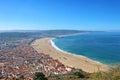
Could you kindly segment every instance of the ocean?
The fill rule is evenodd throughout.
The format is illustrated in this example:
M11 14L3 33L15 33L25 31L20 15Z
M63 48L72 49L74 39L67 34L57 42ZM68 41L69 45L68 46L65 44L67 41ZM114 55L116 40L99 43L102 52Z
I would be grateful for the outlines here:
M59 50L67 51L66 52L80 56L84 56L96 61L112 66L117 65L120 63L120 32L91 32L87 33L74 35L69 36L57 37L53 40L54 44L59 48Z

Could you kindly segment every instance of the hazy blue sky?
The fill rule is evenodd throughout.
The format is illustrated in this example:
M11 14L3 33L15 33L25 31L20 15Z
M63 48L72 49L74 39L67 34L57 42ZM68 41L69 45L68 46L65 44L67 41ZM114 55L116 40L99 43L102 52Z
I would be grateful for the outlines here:
M66 29L93 30L120 30L120 0L0 0L0 30L24 29L25 30L29 29L30 30L35 29L33 30L50 29Z

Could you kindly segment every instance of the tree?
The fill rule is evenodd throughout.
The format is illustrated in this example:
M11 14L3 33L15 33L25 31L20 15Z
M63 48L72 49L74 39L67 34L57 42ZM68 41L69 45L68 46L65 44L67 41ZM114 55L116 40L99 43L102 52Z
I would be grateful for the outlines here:
M77 71L77 72L74 73L74 76L78 78L84 78L85 77L82 73Z
M22 75L18 78L21 80L24 80L24 75Z
M34 80L47 80L47 79L43 73L39 72L35 72L33 79Z

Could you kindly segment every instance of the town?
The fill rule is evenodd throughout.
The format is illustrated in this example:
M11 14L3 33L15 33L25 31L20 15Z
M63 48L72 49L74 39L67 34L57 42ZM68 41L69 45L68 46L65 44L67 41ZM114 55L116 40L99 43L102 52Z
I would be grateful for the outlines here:
M2 50L0 56L1 73L3 77L11 78L11 80L12 80L13 77L21 77L19 76L24 75L25 78L30 78L32 79L34 73L37 72L42 72L47 76L61 74L67 74L76 70L75 68L69 67L64 65L60 62L59 61L52 58L48 55L44 55L46 54L36 52L30 45L26 44L23 44L13 49L6 51L8 50Z
M8 80L13 80L13 78L18 78L22 76L24 76L25 80L33 80L34 73L37 72L41 72L47 76L51 76L63 74L67 74L75 71L79 69L73 68L75 67L70 67L66 66L60 62L58 60L54 59L48 55L46 55L43 53L39 53L30 45L36 38L40 38L40 36L34 37L37 35L24 35L29 33L15 33L17 34L11 33L2 33L0 36L0 48L0 78ZM43 37L50 36L50 34L49 33L48 35L47 35ZM56 36L55 34L54 36Z

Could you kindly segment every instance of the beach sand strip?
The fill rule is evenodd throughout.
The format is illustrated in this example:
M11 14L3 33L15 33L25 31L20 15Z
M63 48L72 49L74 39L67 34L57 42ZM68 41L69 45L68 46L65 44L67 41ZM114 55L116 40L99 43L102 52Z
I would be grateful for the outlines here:
M37 52L42 53L49 55L53 58L58 60L63 63L63 64L67 66L79 68L86 72L93 73L91 72L102 71L107 71L111 68L110 67L106 65L92 60L86 57L78 56L70 54L68 54L62 51L58 50L54 47L52 45L51 40L54 38L40 38L42 39L38 39L34 41L31 45Z

